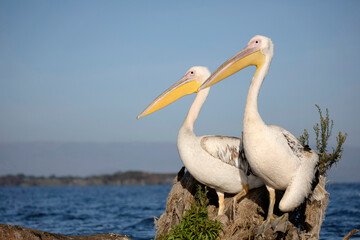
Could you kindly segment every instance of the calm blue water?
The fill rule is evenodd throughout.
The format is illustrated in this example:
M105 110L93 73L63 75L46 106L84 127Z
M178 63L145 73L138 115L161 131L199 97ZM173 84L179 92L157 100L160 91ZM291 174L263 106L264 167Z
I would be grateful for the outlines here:
M154 215L158 217L165 211L166 198L172 186L102 186L100 187L0 187L0 223L20 226L56 233L71 235L84 235L102 233L112 233L125 234L134 239L150 239L154 237L155 233L153 222ZM330 201L321 234L321 239L341 239L346 233L355 228L360 228L360 184L332 184L327 188L330 193ZM360 239L360 235L356 234L352 239Z
M328 207L326 213L325 220L322 227L321 232L320 239L341 239L350 231L356 228L360 230L360 183L352 184L331 184L326 187L327 190L330 194L330 199ZM350 240L360 239L360 233L356 233Z
M98 187L0 187L0 223L14 225L20 225L24 227L36 229L49 232L70 235L85 235L101 233L112 233L125 234L134 239L149 239L154 237L155 233L154 224L154 216L158 217L164 212L166 203L166 198L172 186L100 186Z

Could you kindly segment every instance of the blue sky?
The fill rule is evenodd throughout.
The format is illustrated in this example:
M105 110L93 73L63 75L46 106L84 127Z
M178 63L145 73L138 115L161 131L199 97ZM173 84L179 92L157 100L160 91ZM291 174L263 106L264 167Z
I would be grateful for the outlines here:
M265 122L282 126L298 136L306 128L312 132L312 127L318 116L315 104L328 109L335 123L334 132L341 130L349 134L346 146L360 147L359 107L360 99L360 84L358 73L360 46L358 42L360 38L360 1L319 1L313 2L263 1L155 1L34 1L1 0L0 8L0 143L29 142L175 142L178 130L195 96L188 96L162 110L136 121L136 116L158 95L181 77L193 65L203 65L214 71L226 60L244 47L252 36L259 34L270 37L275 44L274 59L259 96L259 110ZM197 135L212 134L240 136L244 105L247 92L254 70L251 66L213 87L195 127Z

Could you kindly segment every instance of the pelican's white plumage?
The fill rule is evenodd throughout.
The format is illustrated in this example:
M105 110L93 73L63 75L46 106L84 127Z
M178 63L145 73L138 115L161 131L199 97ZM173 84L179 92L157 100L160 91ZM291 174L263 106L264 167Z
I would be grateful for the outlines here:
M219 198L219 215L223 214L224 210L224 193L238 193L235 200L246 194L248 190L254 188L262 186L263 182L258 178L251 174L247 176L247 165L246 161L241 155L241 143L240 138L220 136L196 136L193 130L194 124L205 101L209 93L209 88L198 92L192 105L179 131L177 142L178 150L183 163L192 176L200 182L215 189ZM166 106L174 101L187 94L191 94L198 91L198 88L211 74L206 67L193 67L187 71L184 77L177 82L152 102L137 118L144 116Z
M292 210L301 204L311 191L311 185L314 178L316 168L319 158L315 152L307 147L302 146L296 138L289 132L278 126L270 125L266 125L262 119L258 111L258 97L261 86L270 66L273 55L273 44L270 38L262 36L254 36L245 48L222 65L216 71L207 81L203 83L199 90L203 90L242 69L250 65L256 65L256 71L250 85L246 102L244 114L243 129L244 150L249 163L253 172L264 181L270 195L270 201L268 215L268 219L273 218L273 208L275 201L275 189L286 191L279 204L279 209L286 212Z

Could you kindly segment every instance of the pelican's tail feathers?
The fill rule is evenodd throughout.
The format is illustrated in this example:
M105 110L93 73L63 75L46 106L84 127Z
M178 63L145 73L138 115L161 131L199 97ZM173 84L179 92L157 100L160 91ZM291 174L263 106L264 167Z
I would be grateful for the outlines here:
M309 194L311 192L312 182L315 174L316 166L319 160L318 155L314 151L310 151L307 158L303 158L290 183L287 188L283 197L279 204L280 210L284 212L288 212L293 210L300 205Z

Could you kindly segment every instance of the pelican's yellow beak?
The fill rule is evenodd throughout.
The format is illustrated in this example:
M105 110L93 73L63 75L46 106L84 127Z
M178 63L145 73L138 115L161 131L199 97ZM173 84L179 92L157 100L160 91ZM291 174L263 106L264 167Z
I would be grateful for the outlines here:
M200 87L201 83L199 82L193 77L187 74L172 86L165 91L153 101L150 104L142 113L137 116L137 119L152 113L168 105L182 97L193 93L198 92L198 88Z
M224 63L200 86L199 91L205 88L209 87L218 82L228 77L246 67L251 65L255 65L259 70L259 67L263 65L265 61L265 56L257 46L250 44L245 48Z

